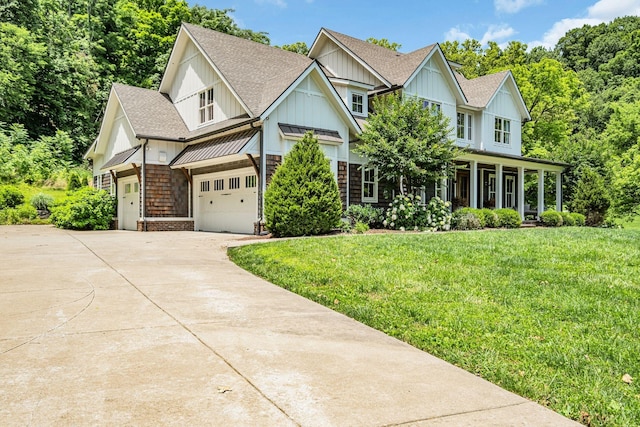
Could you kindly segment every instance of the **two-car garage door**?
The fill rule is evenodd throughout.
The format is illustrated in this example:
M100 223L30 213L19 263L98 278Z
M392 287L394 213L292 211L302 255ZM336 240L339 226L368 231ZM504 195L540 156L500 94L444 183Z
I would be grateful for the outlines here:
M196 230L205 231L244 233L252 234L254 230L254 222L258 219L257 206L257 179L253 167L235 170L194 176L194 206Z

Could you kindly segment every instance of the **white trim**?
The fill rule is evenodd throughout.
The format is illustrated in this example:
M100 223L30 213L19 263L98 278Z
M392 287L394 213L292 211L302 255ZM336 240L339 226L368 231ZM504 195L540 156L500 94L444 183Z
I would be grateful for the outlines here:
M314 49L318 43L322 35L326 36L330 40L334 42L337 45L345 52L349 55L357 62L361 65L368 71L387 86L392 88L393 84L386 79L371 67L368 63L363 60L332 35L328 33L325 28L321 28L319 33L311 47L309 51L309 57L312 58L312 53Z
M453 89L454 88L457 95L456 97L458 101L462 101L463 105L469 103L452 71L444 54L441 49L439 44L436 44L429 54L425 57L421 63L414 71L409 77L402 85L404 87L408 87L411 82L425 66L430 59L434 56L434 52L437 51L439 52L439 57L445 66L440 68L446 68L446 73L449 77L449 85L453 85Z
M523 121L528 121L532 119L529 113L528 109L517 84L510 70L509 70L500 84L487 103L485 108L488 108L495 98L500 91L502 90L505 83L508 79L510 79L515 89L517 95L520 102L520 112L524 119Z
M378 188L379 184L378 175L378 171L376 167L364 167L364 165L361 169L361 199L362 203L378 203ZM373 183L373 197L365 197L364 192L365 188L365 175L366 171L370 171L372 169L374 173L374 177L373 181L366 181L368 183Z
M349 108L352 114L364 117L368 117L368 100L366 92L362 91L353 90L349 88L347 91L347 101L349 101ZM361 110L363 111L358 112L353 109L354 104L353 97L356 96L361 96Z

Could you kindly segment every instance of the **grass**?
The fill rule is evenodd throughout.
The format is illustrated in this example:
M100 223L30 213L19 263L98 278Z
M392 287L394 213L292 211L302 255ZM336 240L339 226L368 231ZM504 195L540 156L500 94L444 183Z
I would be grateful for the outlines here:
M334 309L450 362L505 388L542 404L568 417L593 426L640 426L640 230L567 228L550 229L423 234L353 235L324 238L298 239L233 248L229 252L231 259L239 265L272 282ZM621 380L625 373L635 378L631 385Z
M31 205L31 200L33 196L39 193L44 193L52 196L54 200L54 204L62 201L68 197L68 193L65 188L46 186L34 186L23 183L9 185L17 188L24 197L24 203L14 209L0 210L0 225L9 224L50 224L50 219L29 218L25 215L16 214L16 210L18 210L25 205ZM14 212L10 216L9 211Z
M623 228L631 230L640 230L640 216L637 216L632 219L623 221L622 224Z

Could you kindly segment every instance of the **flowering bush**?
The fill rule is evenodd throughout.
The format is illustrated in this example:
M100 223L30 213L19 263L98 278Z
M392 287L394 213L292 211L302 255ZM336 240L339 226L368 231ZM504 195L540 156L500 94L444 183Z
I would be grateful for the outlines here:
M397 195L390 204L386 212L386 218L383 222L383 225L391 229L402 230L418 230L418 225L416 215L421 200L420 196L414 196L412 193L407 195Z
M408 195L397 195L392 202L386 213L386 218L382 225L391 229L402 230L427 230L431 231L444 230L449 230L451 222L450 203L442 201L439 197L433 197L427 205L421 205L421 200L420 196Z
M422 212L421 228L431 231L446 231L450 230L452 215L450 211L450 202L444 201L438 197L433 197Z

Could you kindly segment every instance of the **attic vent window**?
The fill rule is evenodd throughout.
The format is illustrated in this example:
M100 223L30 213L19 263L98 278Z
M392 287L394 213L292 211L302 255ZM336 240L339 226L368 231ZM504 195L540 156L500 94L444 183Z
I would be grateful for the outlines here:
M209 88L199 93L199 106L200 124L201 124L214 120L214 88Z
M352 112L362 114L363 112L363 101L364 97L363 94L359 93L352 93L352 101L351 108Z

